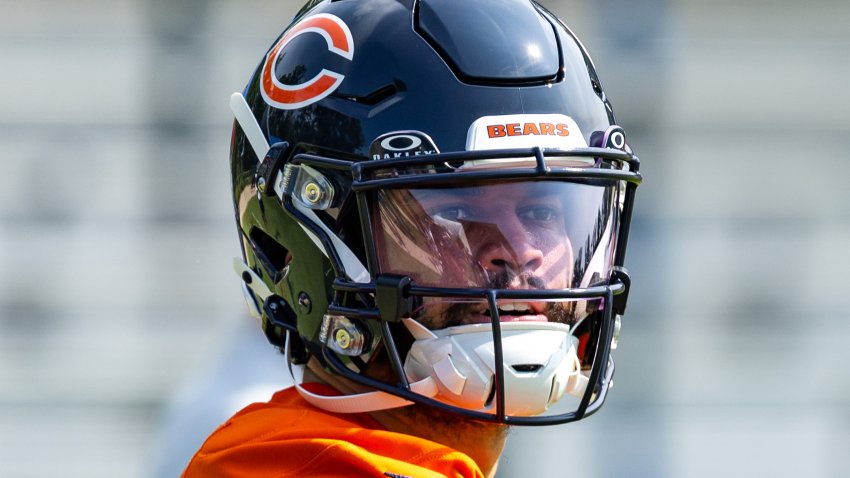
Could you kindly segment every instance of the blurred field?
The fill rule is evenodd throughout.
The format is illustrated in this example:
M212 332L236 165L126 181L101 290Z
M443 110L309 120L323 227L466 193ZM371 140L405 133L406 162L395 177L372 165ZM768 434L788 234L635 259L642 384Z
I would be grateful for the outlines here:
M607 0L595 2L543 2L563 17L588 46L616 110L642 160L646 181L641 189L628 260L635 286L617 355L616 388L600 414L565 427L515 430L499 476L680 477L840 477L850 475L850 361L847 281L842 272L850 260L850 191L846 184L850 138L849 3L834 1L679 2ZM149 477L158 459L164 409L181 385L210 371L237 336L253 340L230 258L238 253L228 195L229 94L240 89L267 47L298 5L272 1L0 0L0 293L0 477Z

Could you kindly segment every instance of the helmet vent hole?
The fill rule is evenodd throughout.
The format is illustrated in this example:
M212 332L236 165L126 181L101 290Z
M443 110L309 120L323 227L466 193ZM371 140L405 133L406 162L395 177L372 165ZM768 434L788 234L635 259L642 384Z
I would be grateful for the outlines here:
M249 236L255 252L258 258L266 269L273 275L282 270L286 264L287 249L263 231L258 228L253 228L250 232Z
M376 105L390 98L398 93L400 89L396 84L392 83L379 88L364 96L356 96L338 95L350 101L365 105L372 106Z
M544 365L538 364L517 364L510 367L515 371L519 373L533 373L538 371L542 369Z

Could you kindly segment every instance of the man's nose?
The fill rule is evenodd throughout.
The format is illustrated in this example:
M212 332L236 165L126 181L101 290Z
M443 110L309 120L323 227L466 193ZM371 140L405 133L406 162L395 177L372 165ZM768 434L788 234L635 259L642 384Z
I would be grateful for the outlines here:
M534 272L542 266L543 260L543 252L536 244L534 239L522 224L513 223L507 224L493 225L482 237L483 241L478 253L478 263L491 275L510 271L514 276L527 272Z

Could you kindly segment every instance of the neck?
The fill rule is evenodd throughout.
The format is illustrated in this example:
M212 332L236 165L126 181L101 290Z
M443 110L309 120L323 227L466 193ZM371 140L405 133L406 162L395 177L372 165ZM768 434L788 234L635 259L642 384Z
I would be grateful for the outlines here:
M507 436L508 426L461 418L453 414L429 407L414 404L407 407L374 412L371 415L388 430L412 435L442 444L465 454L474 460L486 477L494 476Z
M467 455L477 464L486 477L493 477L506 440L508 429L507 425L483 422L458 416L438 409L416 404L410 406L374 412L370 414L373 418L388 430L418 437L444 445ZM305 381L323 382L344 394L362 393L369 390L340 376L327 372L315 359L311 359L305 372Z

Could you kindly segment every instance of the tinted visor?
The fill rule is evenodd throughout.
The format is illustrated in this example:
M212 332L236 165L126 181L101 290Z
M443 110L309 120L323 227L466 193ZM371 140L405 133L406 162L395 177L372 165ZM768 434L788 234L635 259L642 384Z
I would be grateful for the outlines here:
M380 272L407 275L417 286L452 288L540 289L554 290L586 287L608 282L611 273L625 183L614 180L571 181L561 180L513 180L424 188L390 189L375 191L373 200L372 229Z

